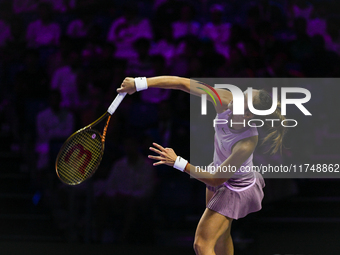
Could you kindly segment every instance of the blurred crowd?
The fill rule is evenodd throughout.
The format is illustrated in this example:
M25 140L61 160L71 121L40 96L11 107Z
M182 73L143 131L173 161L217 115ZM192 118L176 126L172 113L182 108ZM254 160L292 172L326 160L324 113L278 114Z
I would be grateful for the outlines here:
M54 160L62 143L71 133L95 120L104 112L116 94L116 90L126 76L135 77L141 76L172 75L193 77L340 77L340 6L337 1L303 0L261 0L229 1L201 0L197 1L183 0L110 1L104 0L0 0L0 95L1 151L18 151L22 153L27 170L32 172L32 184L46 190L46 178L50 180L47 185L58 185L52 177ZM177 172L161 167L156 173L146 158L149 146L155 141L166 147L173 147L177 154L189 159L189 96L182 92L156 89L151 89L127 97L112 118L108 132L104 161L93 180L93 193L96 198L96 213L97 239L105 235L105 223L114 209L112 204L120 204L130 212L153 213L167 219L169 212L168 207L185 206L192 208L204 204L204 200L197 202L197 191L203 187L197 182L183 183ZM126 238L138 213L125 216L121 238ZM144 207L152 198L157 200L162 212L149 211ZM176 194L181 196L181 202L175 199ZM140 175L140 169L149 174ZM324 99L333 96L324 94ZM131 182L125 182L128 176ZM320 118L328 118L320 114Z

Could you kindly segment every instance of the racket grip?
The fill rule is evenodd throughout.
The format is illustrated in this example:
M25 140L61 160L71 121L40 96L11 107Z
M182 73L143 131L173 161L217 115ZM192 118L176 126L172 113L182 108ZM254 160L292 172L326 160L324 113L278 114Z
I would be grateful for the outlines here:
M119 93L109 107L107 111L111 116L114 112L115 112L117 108L124 98L127 93L125 92L121 92L123 93Z

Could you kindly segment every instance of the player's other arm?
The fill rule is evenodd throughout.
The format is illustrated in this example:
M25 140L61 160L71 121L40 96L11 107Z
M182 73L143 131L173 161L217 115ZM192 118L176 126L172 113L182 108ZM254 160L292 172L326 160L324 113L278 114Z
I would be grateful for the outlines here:
M157 76L155 77L147 78L147 87L151 88L174 89L183 91L197 96L201 96L202 94L206 94L205 90L211 90L206 87L208 86L203 85L192 79L175 76ZM217 103L216 111L225 110L232 99L232 95L230 91L222 89L215 89L221 99L222 105ZM134 78L126 77L122 83L120 88L117 89L117 92L126 92L130 95L137 91L136 90ZM216 94L210 91L216 102L220 101L219 100ZM207 99L212 102L215 101L208 95Z
M238 142L233 146L232 153L219 167L219 169L214 169L216 170L214 174L207 170L187 163L187 164L183 171L190 175L194 178L208 185L213 187L221 185L233 176L234 172L227 169L239 169L242 165L250 156L253 152L256 147L258 139L257 136L247 138L243 139ZM155 166L165 164L173 167L177 158L177 154L170 148L164 148L160 145L154 143L155 148L150 146L150 150L158 154L158 156L149 155L149 158L156 160L159 162L154 163ZM225 171L221 170L226 169Z
M257 136L246 138L241 140L234 145L232 150L232 154L220 165L218 169L215 169L215 175L208 172L202 172L202 170L190 164L187 165L184 171L193 177L213 187L218 186L222 184L232 177L234 173L232 169L236 170L240 168L244 162L248 159L255 149L257 144L258 139Z

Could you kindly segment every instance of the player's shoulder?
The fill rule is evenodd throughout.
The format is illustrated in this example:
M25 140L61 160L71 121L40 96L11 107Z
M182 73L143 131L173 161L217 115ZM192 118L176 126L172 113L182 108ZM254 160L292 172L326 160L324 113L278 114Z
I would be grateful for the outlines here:
M221 88L217 88L215 89L217 93L221 96L230 96L231 94L231 92L229 90Z
M254 135L254 136L247 137L240 140L234 145L232 151L235 152L248 153L252 153L255 149L257 145L258 141L258 135Z

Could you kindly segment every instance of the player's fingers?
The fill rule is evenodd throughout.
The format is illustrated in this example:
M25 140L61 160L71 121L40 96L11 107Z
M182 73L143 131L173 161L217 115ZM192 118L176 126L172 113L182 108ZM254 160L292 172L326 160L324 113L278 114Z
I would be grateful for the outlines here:
M165 153L164 153L157 149L152 147L149 147L150 150L154 152L159 154L160 155L165 156Z
M123 87L118 88L117 91L116 89L117 93L126 92L126 89Z
M159 150L155 148L151 147L149 147L150 150L159 154L163 153Z
M154 165L152 166L157 166L162 164L166 164L165 163L164 161L160 161L152 164Z
M159 156L148 155L148 159L149 158L156 160L160 160L160 161L164 160L164 158Z
M162 151L166 150L163 148L165 147L163 147L160 145L156 143L153 143L153 145L160 149Z

